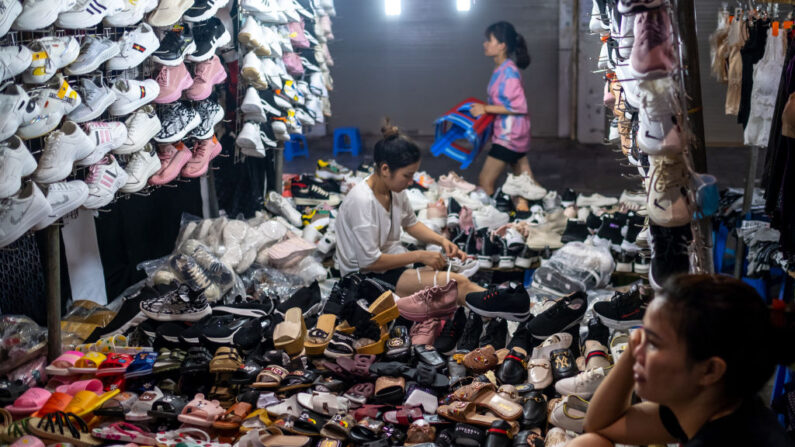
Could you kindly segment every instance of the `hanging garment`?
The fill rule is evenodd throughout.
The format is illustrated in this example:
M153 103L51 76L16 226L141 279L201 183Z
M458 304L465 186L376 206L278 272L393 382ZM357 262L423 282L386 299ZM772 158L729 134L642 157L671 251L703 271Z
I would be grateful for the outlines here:
M754 68L753 79L752 100L750 106L749 118L744 133L744 141L746 145L766 147L768 143L771 125L777 98L782 69L784 65L786 53L786 32L779 32L778 36L774 36L772 30L768 30L768 36L764 55Z
M742 59L741 50L748 38L748 29L745 21L735 18L730 27L728 38L729 54L728 61L728 86L724 112L728 115L737 115L739 111L742 86Z
M742 64L742 74L740 104L738 112L738 123L746 126L750 112L751 102L751 95L753 87L753 79L754 67L764 56L768 34L771 25L769 20L756 19L748 22L748 28L749 36L741 50Z
M727 40L729 31L729 12L726 10L720 10L718 16L718 27L710 36L711 74L720 82L726 83L728 81L727 72L728 44Z

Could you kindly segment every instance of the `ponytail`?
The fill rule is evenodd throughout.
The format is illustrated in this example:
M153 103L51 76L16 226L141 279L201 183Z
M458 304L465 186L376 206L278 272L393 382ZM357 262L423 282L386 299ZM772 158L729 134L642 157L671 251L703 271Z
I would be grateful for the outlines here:
M526 42L523 36L517 32L511 23L504 21L500 21L489 26L484 34L488 37L493 36L498 42L506 44L506 50L507 56L513 59L519 69L524 69L530 65L531 59L528 50Z
M529 66L531 62L531 58L528 51L525 39L521 34L517 33L515 49L513 57L517 67L521 69L525 69Z

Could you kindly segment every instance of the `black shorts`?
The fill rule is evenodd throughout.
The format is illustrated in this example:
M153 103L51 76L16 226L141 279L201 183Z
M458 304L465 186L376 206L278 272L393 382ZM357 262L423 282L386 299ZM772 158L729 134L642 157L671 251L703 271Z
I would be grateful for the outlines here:
M409 268L405 267L397 267L399 268L392 269L382 273L370 272L365 273L365 276L370 278L377 279L393 286L396 288L400 276Z
M498 144L492 144L488 156L495 158L504 162L510 165L512 165L527 154L523 153L516 152Z

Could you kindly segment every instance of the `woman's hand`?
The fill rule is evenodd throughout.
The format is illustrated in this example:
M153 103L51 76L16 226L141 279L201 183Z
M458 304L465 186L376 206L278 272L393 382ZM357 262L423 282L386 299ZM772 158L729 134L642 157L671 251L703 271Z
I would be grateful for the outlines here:
M463 261L465 261L467 256L464 252L460 250L458 246L447 239L444 239L441 244L442 247L445 254L448 258L458 258Z
M444 270L447 264L447 262L443 254L438 252L426 251L418 251L417 253L419 262L435 270Z
M484 104L477 103L473 103L470 108L469 112L472 116L477 118L478 117L486 113L485 106Z

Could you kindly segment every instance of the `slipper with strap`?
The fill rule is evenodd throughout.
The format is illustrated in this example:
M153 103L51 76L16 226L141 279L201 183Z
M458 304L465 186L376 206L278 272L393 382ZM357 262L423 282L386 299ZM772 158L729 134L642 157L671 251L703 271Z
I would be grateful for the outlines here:
M227 347L219 347L216 351L214 356L210 362L209 369L211 373L223 373L234 372L239 369L243 362L238 352L235 348Z
M81 352L72 350L63 353L44 369L46 373L51 376L67 376L72 374L69 369L74 366L76 361L85 355Z
M156 445L155 434L147 432L136 426L125 422L117 422L95 428L91 432L92 436L101 439L113 441L117 441L130 442L141 445Z
M129 412L135 401L137 401L138 395L132 392L122 392L103 403L100 407L94 410L94 414L98 416L117 417L123 418L127 412Z
M324 314L319 316L316 324L314 328L308 332L304 345L307 355L322 355L331 340L336 322L336 315L330 314Z
M268 412L263 408L259 408L245 417L241 423L240 428L240 432L257 431L267 428L272 425L272 422L268 415Z
M256 380L252 385L253 388L276 388L280 386L285 377L289 376L289 371L281 366L277 365L269 365L258 374Z
M96 373L98 368L107 358L104 354L92 351L87 353L82 357L76 360L75 365L69 368L70 373L75 374L92 374Z
M28 428L32 434L40 438L61 443L67 443L77 447L93 447L101 445L102 442L92 437L86 422L77 415L61 412L57 412L46 415L42 418L31 418L28 424Z
M190 403L186 406L178 417L179 421L189 424L204 427L209 427L224 414L224 409L220 406L218 401L210 401L206 399L202 393L198 393Z
M252 405L246 402L238 402L231 406L221 418L213 422L212 426L217 429L224 430L236 430L240 428L241 424L244 419L252 409Z
M158 400L152 405L152 409L148 411L148 415L154 418L164 420L173 421L177 420L178 415L180 414L188 403L187 399L183 396L170 394L164 394L163 397Z
M155 387L153 390L147 391L141 394L132 406L130 410L125 416L126 420L135 422L142 421L148 421L152 419L148 412L156 401L163 397L163 393L159 388Z

